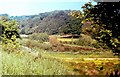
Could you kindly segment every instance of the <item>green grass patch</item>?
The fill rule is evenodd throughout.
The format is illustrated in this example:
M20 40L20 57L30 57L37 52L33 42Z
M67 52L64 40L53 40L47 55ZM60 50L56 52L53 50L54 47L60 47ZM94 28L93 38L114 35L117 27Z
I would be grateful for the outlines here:
M120 56L113 56L115 55L111 52L113 51L107 51L101 52L103 51L99 52L101 51L88 51L74 52L58 52L48 51L50 52L46 52L45 54L49 54L49 56L57 57L62 58L117 58Z
M8 54L7 52L2 52L3 55L2 60L2 66L3 66L2 70L2 74L5 75L64 75L67 71L64 67L63 63L57 60L46 58L40 58L35 61L34 62L34 58L27 54L25 54L21 52L22 53L19 53L15 54L17 53L12 53Z

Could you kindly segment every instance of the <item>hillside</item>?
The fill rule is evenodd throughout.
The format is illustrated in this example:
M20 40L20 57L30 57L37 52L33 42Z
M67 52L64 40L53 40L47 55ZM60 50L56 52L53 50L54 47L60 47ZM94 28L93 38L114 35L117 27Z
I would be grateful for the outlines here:
M66 26L67 23L65 22L69 21L70 17L70 16L67 14L71 12L71 10L56 10L54 11L42 13L40 13L37 15L23 16L12 16L11 19L14 19L18 21L20 25L20 33L23 34L30 34L36 32L47 32L49 34L56 34L60 33L61 28L64 26Z

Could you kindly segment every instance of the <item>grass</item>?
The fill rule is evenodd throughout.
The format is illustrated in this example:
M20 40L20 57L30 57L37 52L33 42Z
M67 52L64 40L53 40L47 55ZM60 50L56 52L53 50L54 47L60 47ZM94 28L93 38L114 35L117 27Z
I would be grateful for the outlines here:
M1 54L2 50L2 46L0 44L0 77L2 74L2 52Z
M110 75L110 72L117 68L118 69L120 69L120 65L118 60L86 60L83 58L118 58L118 56L114 56L112 52L113 51L106 50L108 51L89 51L71 52L54 52L51 50L44 50L44 48L41 48L38 46L43 44L36 44L37 42L34 41L36 46L35 48L32 48L32 51L35 52L37 52L36 51L40 53L42 57L35 60L33 56L31 56L28 54L24 53L24 51L26 51L28 50L24 50L20 49L19 51L21 52L18 53L12 53L8 54L7 52L3 51L2 54L2 65L0 66L3 66L2 71L1 71L3 75L88 75L90 71L92 71L94 68L100 74L105 75L108 71ZM22 46L23 44L25 47L28 40L26 39L22 39L24 40L20 41ZM105 70L99 70L100 67L101 69L101 65L104 69ZM45 45L43 46L46 46L46 42ZM90 65L93 64L93 66ZM109 65L112 64L112 66ZM108 63L108 67L107 65ZM87 71L84 71L85 70Z
M34 50L39 51L39 52L42 56L42 58L40 58L35 61L34 62L34 57L31 56L27 54L21 52L19 53L12 53L8 54L8 53L3 51L2 54L3 54L2 63L3 65L2 74L7 75L67 75L84 75L89 73L87 72L94 69L98 71L100 75L101 73L102 75L106 74L108 72L112 71L116 68L120 69L119 61L115 60L114 61L102 60L85 60L82 58L90 57L87 53L87 55L83 53L81 54L75 54L71 52L72 53L64 52L65 53L57 52L49 52L44 50L38 49L37 48ZM113 65L112 66L108 66L106 65L107 63L109 64L113 63ZM104 67L104 70L99 70L99 69L101 66ZM91 64L95 64L95 66L91 66ZM73 59L68 59L68 58L72 58ZM86 70L88 71L84 71L85 70ZM91 53L92 55L92 52ZM63 58L65 59L62 59Z
M25 46L27 41L29 40L25 38L21 38L23 39L18 39L18 40L20 44L21 45Z
M49 54L51 56L62 58L116 58L119 56L114 56L112 52L113 51L108 51L102 52L96 51L92 52L94 51L85 51L81 52L83 51L79 52L55 52L49 51L51 52L47 52L44 54Z
M15 54L17 53L12 53L8 54L8 53L3 51L2 54L3 54L2 61L2 66L3 66L2 70L2 74L5 75L62 75L66 73L67 71L64 67L63 63L57 60L52 59L52 60L48 58L40 58L35 61L32 59L34 58L29 55L23 53L19 53Z
M66 64L66 68L69 70L68 75L88 75L88 72L94 70L95 70L100 73L97 75L105 75L107 73L111 74L110 73L110 72L116 70L116 69L120 69L120 65L119 60L97 60L97 59L95 60L89 60L85 59L87 60L83 59L89 57L89 55L75 54L71 53L73 52L69 53L63 52L65 53L57 52L49 52L45 51L47 52L42 53L42 56L49 58L50 58L62 61L63 62ZM103 67L103 70L100 70L101 67ZM106 56L107 58L107 54L106 52ZM91 56L92 58L95 54L92 56ZM111 57L115 58L114 56ZM108 59L110 57L109 55ZM100 57L99 55L98 59L99 57ZM116 57L117 59L117 56Z

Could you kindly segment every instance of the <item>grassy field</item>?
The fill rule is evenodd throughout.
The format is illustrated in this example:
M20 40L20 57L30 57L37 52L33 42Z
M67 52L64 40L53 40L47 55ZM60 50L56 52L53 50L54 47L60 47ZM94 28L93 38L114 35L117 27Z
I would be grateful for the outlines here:
M3 66L2 70L2 74L7 75L38 75L84 75L86 74L87 76L87 72L94 69L95 70L100 74L104 75L108 72L114 71L115 68L120 69L119 60L90 60L85 60L86 56L84 56L84 57L79 54L75 55L72 53L63 53L49 52L42 50L37 49L37 51L39 51L42 57L35 60L34 61L34 57L22 52L16 53L12 53L8 54L8 53L3 51L2 66ZM99 71L100 67L104 67L104 70L100 70ZM92 65L89 64L93 63L92 64ZM113 64L112 65L112 66L109 65ZM108 64L109 66L106 65ZM110 69L112 70L109 70ZM87 71L84 71L85 70Z
M8 53L3 51L2 66L3 66L2 70L2 74L5 75L62 75L66 74L67 70L66 68L65 70L63 63L57 60L47 58L43 58L43 57L36 60L34 59L35 58L27 54L21 52L19 53L12 53L8 54Z
M13 52L9 54L5 51L2 51L2 71L1 71L3 75L104 75L109 74L110 76L111 72L112 72L116 70L120 71L120 64L119 62L120 60L116 60L119 59L119 56L114 56L114 55L111 50L101 51L89 51L71 52L56 52L52 50L48 44L49 43L40 43L34 40L22 39L23 40L19 40L22 46L27 46L26 44L30 45L31 48L29 48L31 52L35 53L38 52L39 52L39 56L37 56L37 58L34 56L32 56L26 52L28 52L27 48L26 50L23 48L19 49L17 52ZM46 47L49 47L47 50ZM113 59L114 58L118 58L117 59ZM113 58L112 59L108 59L111 58ZM100 59L103 58L105 59Z
M93 53L94 52L87 51L89 52L85 51L87 52L79 52L81 53L77 52L46 52L46 56L48 53L50 57L51 56L61 58L117 58L120 56L114 56L112 52L108 51L109 52L99 52L97 51ZM109 55L109 56L108 57L108 55Z

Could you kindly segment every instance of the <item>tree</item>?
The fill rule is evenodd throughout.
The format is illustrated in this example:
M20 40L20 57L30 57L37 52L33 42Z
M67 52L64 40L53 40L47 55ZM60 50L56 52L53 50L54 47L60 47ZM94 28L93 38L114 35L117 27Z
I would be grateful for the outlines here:
M61 33L67 34L71 34L72 36L72 45L73 43L73 39L74 35L80 35L81 31L81 25L82 27L81 21L81 17L82 13L79 11L74 11L69 14L70 16L69 20L66 21L66 26L65 26L61 29Z
M61 33L68 34L72 34L74 37L75 34L80 35L81 31L81 25L82 27L81 20L81 12L79 11L74 11L69 14L70 16L69 20L66 21L66 26L65 26L61 29Z
M119 9L120 10L119 6L120 2L114 2L110 3L106 2L98 2L97 5L93 6L95 7L86 8L86 6L91 6L91 4L89 3L85 4L85 7L84 5L83 9L85 16L85 21L88 20L86 21L91 21L92 25L91 23L91 36L96 39L100 42L104 43L105 44L110 48L114 51L112 52L119 53L120 53L120 33L119 29L120 21L119 23L120 17L120 13ZM85 11L86 10L88 11Z
M17 38L21 38L20 37L18 30L18 25L16 21L11 20L8 18L4 18L6 17L2 18L1 18L0 22L0 26L2 29L2 35L1 33L0 37L2 40L2 46L4 50L11 51L15 51L13 50L17 49L18 45L19 45L17 41Z
M91 21L91 17L89 15L90 12L93 7L94 9L94 7L91 2L86 3L83 7L82 5L83 12L82 19L83 19L81 23L83 24L82 27L82 33L87 34L89 34L91 32L90 29ZM87 17L88 15L89 17ZM85 27L85 28L84 29L84 27Z
M78 36L81 32L80 28L81 29L80 21L78 19L76 20L75 18L71 18L73 19L70 19L67 23L65 27L62 28L64 29L61 29L64 34L73 34L71 35L78 34Z

